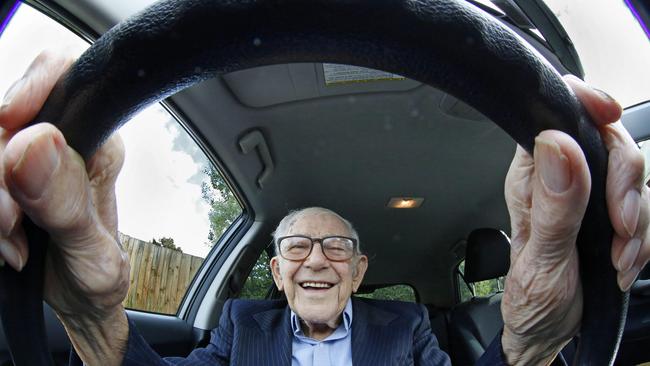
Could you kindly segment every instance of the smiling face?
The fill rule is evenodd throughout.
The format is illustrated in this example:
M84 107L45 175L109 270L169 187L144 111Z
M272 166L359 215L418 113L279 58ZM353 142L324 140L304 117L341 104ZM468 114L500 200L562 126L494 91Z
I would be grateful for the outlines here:
M324 325L334 330L340 321L342 313L352 293L356 291L361 283L367 267L367 258L361 254L349 260L341 262L330 261L324 256L320 243L315 243L311 254L304 261L290 261L278 256L271 259L271 266L275 283L280 290L285 292L290 308L310 327ZM320 238L337 235L342 236L351 236L348 226L332 213L325 211L307 209L297 216L282 235L302 235L314 238Z

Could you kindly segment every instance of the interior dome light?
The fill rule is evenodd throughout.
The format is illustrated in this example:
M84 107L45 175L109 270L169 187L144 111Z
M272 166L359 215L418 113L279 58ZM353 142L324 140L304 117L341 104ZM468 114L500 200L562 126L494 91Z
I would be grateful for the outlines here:
M420 207L425 198L419 197L391 197L386 207L392 208L405 209L417 208Z

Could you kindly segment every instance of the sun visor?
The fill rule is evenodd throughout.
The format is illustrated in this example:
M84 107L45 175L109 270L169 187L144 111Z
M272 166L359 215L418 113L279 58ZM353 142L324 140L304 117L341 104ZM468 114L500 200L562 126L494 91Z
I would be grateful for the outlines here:
M395 92L411 90L423 84L422 83L389 73L355 66L317 63L294 63L259 67L238 71L223 75L223 79L239 101L243 104L250 107L266 107L282 103L339 95L381 92Z

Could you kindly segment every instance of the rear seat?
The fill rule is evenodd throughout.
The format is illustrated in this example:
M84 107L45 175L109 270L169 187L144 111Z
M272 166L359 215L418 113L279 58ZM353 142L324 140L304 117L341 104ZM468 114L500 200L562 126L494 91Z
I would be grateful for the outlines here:
M448 317L447 335L448 349L453 365L474 365L503 326L503 320L500 309L502 293L501 292L485 297L474 297L470 300L457 306L450 311ZM496 229L478 229L469 234L467 241L464 278L467 282L471 283L498 278L507 274L510 264L510 241L506 234ZM561 358L570 366L575 352L575 342L571 341L563 350ZM552 365L561 364L559 359Z
M449 314L449 351L452 356L452 365L473 365L483 353L503 326L503 322L500 307L502 292L486 297L474 297L470 300L457 306ZM510 246L508 237L501 231L494 229L478 229L471 232L467 240L464 277L467 282L472 283L492 279L506 275L509 268L509 254Z

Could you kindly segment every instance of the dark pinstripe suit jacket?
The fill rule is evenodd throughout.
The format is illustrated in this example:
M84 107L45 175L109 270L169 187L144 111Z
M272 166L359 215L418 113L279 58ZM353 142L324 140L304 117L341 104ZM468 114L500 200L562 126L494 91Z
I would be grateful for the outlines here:
M196 349L186 358L169 357L162 359L151 349L137 331L135 325L131 321L128 346L123 365L249 365L253 366L272 365L291 366L291 348L293 336L290 325L290 311L285 301L228 300L224 306L219 326L212 331L210 343L204 348ZM450 366L449 357L438 348L438 343L431 331L427 312L423 305L410 303L353 298L353 316L351 341L353 366L374 365L422 365ZM478 363L482 365L504 365L499 335Z

